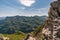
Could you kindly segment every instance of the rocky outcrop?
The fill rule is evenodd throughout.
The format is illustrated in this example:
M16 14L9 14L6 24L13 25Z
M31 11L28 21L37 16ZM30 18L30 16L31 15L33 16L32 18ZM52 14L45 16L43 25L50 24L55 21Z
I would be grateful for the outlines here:
M42 40L55 40L60 40L60 0L57 0L53 2L52 1L51 6L48 13L48 17L46 21L45 22L44 26L43 27L45 28L42 29L41 27L42 30ZM28 38L28 35L26 40L31 39L32 40L34 36L34 38L34 40L41 40L41 39L38 38L40 34L39 32L41 32L41 30L39 29L35 31L34 34L35 35L32 37L29 36Z
M33 38L29 33L24 40L36 40L34 36Z
M60 40L60 0L57 0L53 2L52 1L50 9L48 13L48 17L46 21L43 29L42 32L43 36L42 34L42 40Z
M8 37L4 37L1 33L0 36L0 40L9 40L9 38Z
M23 40L42 40L42 29L44 25L42 25L36 29L35 30L33 33L26 35L26 38Z

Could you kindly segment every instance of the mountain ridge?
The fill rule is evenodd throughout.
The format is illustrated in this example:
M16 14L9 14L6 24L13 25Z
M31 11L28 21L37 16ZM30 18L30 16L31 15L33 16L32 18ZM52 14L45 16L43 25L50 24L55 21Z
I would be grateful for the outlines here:
M34 31L34 29L43 24L46 19L46 17L44 16L35 16L31 17L19 16L10 16L12 17L7 17L3 20L0 21L0 33L8 33L9 34L14 33L18 31L19 33L20 31L23 32L28 33Z

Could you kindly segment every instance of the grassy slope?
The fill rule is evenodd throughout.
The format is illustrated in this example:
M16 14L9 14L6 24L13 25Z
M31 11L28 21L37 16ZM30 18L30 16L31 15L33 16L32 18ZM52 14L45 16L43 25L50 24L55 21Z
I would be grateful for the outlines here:
M9 37L10 38L10 40L23 40L26 37L26 34L21 32L20 33L15 33L15 34L4 34L5 37ZM41 27L39 27L33 32L30 33L33 36L37 32L39 33L36 36L39 40L42 40L42 29L44 25L41 26ZM38 31L39 31L39 32Z
M4 34L5 37L9 37L10 39L11 40L23 40L24 39L26 35L24 34Z
M26 34L3 34L4 36L10 38L10 40L24 40L26 36ZM42 34L40 32L37 36L38 39L41 40L42 36ZM33 35L33 31L31 34Z

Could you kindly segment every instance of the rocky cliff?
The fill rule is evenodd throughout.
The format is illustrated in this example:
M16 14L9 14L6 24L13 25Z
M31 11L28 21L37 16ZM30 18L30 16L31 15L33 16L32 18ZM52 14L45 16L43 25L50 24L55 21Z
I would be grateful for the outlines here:
M60 40L60 0L57 0L53 2L52 1L50 9L48 13L48 17L45 23L44 27L42 31L43 37L42 35L42 40Z

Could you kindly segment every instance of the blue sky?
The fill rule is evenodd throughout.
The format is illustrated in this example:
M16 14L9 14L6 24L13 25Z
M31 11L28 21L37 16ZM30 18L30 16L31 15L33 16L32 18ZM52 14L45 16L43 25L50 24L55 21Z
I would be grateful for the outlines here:
M33 16L37 15L38 16L47 15L50 5L51 2L53 2L53 0L0 0L0 17L11 16L19 15L22 16Z

